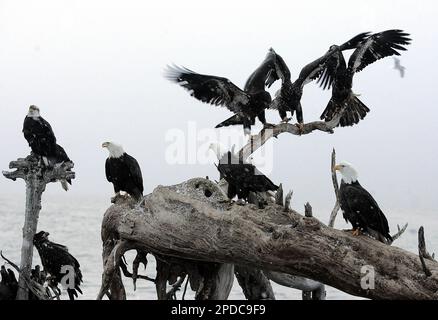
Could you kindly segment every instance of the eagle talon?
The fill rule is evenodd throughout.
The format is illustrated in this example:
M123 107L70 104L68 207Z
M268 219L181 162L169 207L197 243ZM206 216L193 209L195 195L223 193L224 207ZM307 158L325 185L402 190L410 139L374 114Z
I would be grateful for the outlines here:
M284 117L280 123L287 123L292 120L292 117L287 118L289 117L285 117L285 119Z
M360 231L358 227L357 229L353 229L352 231L352 235L355 236L359 236L360 235Z
M304 133L304 124L302 123L297 123L294 125L298 128L299 132L300 135Z

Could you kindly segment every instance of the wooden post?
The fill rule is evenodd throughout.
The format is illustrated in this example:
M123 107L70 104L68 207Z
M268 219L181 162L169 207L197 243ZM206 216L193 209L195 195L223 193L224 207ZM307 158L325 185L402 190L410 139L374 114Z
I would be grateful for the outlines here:
M10 162L9 169L17 169L14 171L2 171L5 177L14 181L18 178L24 179L26 186L25 222L23 228L23 239L21 253L20 271L18 285L17 300L28 300L29 296L29 291L28 284L30 280L33 257L33 239L37 229L39 214L42 207L41 202L42 194L45 190L47 183L53 182L64 179L74 179L75 175L71 170L73 167L73 163L69 162L55 165L53 168L43 167L38 159L31 155L24 159L20 158L15 161Z

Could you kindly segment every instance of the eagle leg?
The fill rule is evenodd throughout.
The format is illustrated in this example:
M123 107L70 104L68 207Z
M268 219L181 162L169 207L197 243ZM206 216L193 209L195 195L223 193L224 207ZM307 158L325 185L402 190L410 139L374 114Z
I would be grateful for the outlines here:
M357 229L353 229L352 231L352 235L355 236L359 236L360 234L360 230L358 227Z

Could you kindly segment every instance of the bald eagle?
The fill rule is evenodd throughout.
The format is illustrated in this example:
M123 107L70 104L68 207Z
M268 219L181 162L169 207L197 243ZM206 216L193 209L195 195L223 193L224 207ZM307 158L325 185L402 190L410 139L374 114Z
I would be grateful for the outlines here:
M50 278L50 282L55 286L60 283L67 286L67 292L70 300L74 300L78 296L78 292L82 294L80 287L82 280L82 275L79 262L68 252L68 248L66 246L52 242L48 239L49 233L44 231L39 231L34 237L33 242L39 254L47 278ZM74 273L72 279L74 283L69 283L65 277L68 277L73 270ZM63 268L70 266L72 271Z
M33 153L42 160L45 166L50 167L67 162L71 162L71 161L64 149L57 142L51 126L44 118L40 116L40 110L36 105L31 105L25 118L23 125L23 133ZM68 187L67 183L71 184L71 179L61 180L62 188L67 191Z
M353 234L358 235L360 231L363 231L372 234L372 230L378 233L378 240L385 242L385 238L388 242L393 240L389 233L389 228L387 219L370 193L361 186L358 180L358 176L357 172L352 165L346 162L341 163L336 165L334 169L341 173L342 177L341 184L339 190L339 196L340 206L343 212L343 216L346 221L351 223L353 227Z
M178 84L186 89L190 91L191 96L203 102L218 106L224 106L234 113L235 115L217 125L216 128L225 126L242 124L246 134L250 133L250 128L255 122L256 116L262 122L264 126L271 126L266 122L265 111L269 106L271 102L271 96L265 89L265 82L270 71L274 66L274 56L272 52L268 52L267 56L260 66L251 74L247 81L243 90L231 82L229 79L210 75L200 74L183 67L174 66L168 67L164 74L167 79Z
M109 156L106 161L105 165L106 179L113 184L115 193L117 194L121 191L126 192L136 200L140 200L143 195L143 182L141 169L136 159L125 152L121 146L112 142L104 142L102 145L103 148L107 148L109 152Z
M271 180L264 175L252 164L244 161L230 151L226 152L220 144L216 143L211 143L209 149L215 153L219 161L217 168L220 174L220 179L224 179L227 181L228 185L227 195L229 199L233 199L237 195L238 199L243 201L244 200L248 201L248 198L250 191L255 193L260 192L275 191L279 188Z
M397 50L402 51L407 49L403 46L410 44L409 34L405 33L401 30L387 30L370 36L359 43L350 58L347 66L340 47L335 45L329 48L330 57L327 61L325 68L319 79L320 84L324 89L332 87L332 96L326 108L323 112L320 118L325 121L329 121L339 113L345 106L345 110L340 120L339 126L351 126L358 123L370 111L368 107L359 100L352 90L353 77L355 73L361 71L367 66L382 58L394 55L401 55Z
M265 84L269 87L277 80L281 79L281 87L270 106L270 109L277 109L283 122L287 122L289 120L287 117L287 111L291 112L292 117L295 111L296 111L297 120L300 128L302 128L303 120L303 114L301 104L301 98L303 93L303 89L306 84L317 79L321 75L325 68L325 64L332 53L328 51L326 54L303 67L297 79L293 83L291 80L291 74L289 69L282 57L271 48L270 51L274 57L274 63L273 68L270 72ZM367 37L369 33L361 33L340 46L339 47L340 51L352 49Z

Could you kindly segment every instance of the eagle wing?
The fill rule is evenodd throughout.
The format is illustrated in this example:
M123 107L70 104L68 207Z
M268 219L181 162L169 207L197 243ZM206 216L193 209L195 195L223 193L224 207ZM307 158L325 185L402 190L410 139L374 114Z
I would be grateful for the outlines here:
M318 72L319 79L318 79L317 83L319 83L323 90L330 89L336 76L336 71L339 64L343 58L342 51L347 50L353 49L359 46L359 44L369 37L370 33L366 32L364 33L360 33L338 47L333 47L335 48L329 50L322 58L325 62L324 70Z
M372 229L379 232L384 236L389 234L389 229L388 222L385 216L374 199L369 192L359 185L346 185L344 191L345 201L349 209L359 217L363 224Z
M261 91L265 91L265 86L268 79L272 74L275 70L275 53L273 50L269 50L269 51L261 65L252 73L245 84L244 91L250 93L256 93Z
M113 182L113 178L111 174L110 163L110 158L107 158L105 164L105 171L106 177L108 181L109 182Z
M273 48L270 48L268 55L268 56L272 57L274 64L274 68L273 68L269 71L268 76L266 81L266 85L269 89L270 88L274 82L280 79L283 81L281 82L289 81L291 77L291 74L289 69L283 58L278 54L275 52Z
M222 106L226 107L231 111L237 113L242 112L250 100L249 95L243 91L226 78L209 75L200 74L183 67L173 66L168 66L168 67L164 74L167 79L178 84L190 92L190 95L203 102L218 106Z
M144 190L143 185L143 181L141 169L136 159L128 154L125 154L125 161L129 169L130 175L130 176L136 187L143 193Z
M402 51L408 50L403 45L409 45L411 40L408 33L406 33L401 30L394 29L392 30L388 30L378 33L372 35L364 41L360 43L358 47L353 53L349 60L348 66L352 73L361 71L367 66L382 58L394 55L401 55L397 50Z

